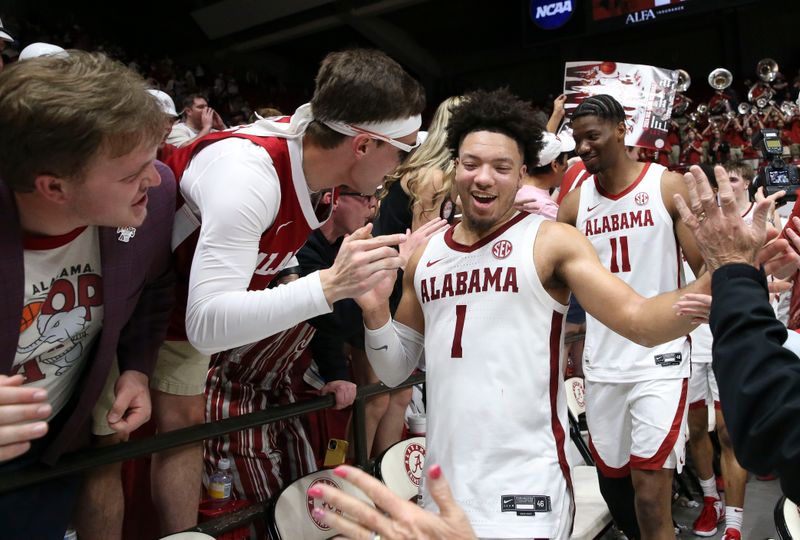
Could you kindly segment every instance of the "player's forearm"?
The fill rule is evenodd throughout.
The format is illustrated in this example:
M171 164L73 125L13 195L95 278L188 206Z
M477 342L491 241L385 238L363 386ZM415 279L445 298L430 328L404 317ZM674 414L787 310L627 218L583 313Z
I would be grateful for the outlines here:
M287 284L275 288L258 291L241 290L215 293L200 298L195 291L190 290L186 322L187 335L191 343L202 353L208 354L259 341L309 319L331 311L323 293L317 272Z
M676 339L689 333L698 326L690 318L676 315L673 306L683 295L689 293L710 294L710 275L707 273L686 287L634 303L629 316L629 327L631 335L623 335L641 345L647 347L652 347Z
M362 314L365 328L369 330L377 329L387 324L391 318L391 314L389 302L387 301L380 305L373 308L365 309L362 305Z

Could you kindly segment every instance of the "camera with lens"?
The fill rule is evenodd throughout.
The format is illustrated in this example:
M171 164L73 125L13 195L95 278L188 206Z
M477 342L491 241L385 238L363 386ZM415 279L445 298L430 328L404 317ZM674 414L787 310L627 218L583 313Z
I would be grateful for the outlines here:
M783 147L780 137L780 132L776 129L767 128L761 130L755 134L752 141L753 147L758 149L768 163L760 168L755 183L758 187L763 186L766 197L782 190L786 190L786 195L782 198L781 202L797 200L797 190L800 186L800 180L797 166L787 163L782 159Z

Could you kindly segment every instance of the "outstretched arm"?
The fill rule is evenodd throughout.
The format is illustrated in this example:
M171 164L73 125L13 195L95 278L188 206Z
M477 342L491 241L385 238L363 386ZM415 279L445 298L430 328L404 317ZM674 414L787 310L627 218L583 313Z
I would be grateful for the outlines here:
M537 269L543 282L547 283L548 267L552 269L551 291L561 286L570 289L587 312L617 333L643 346L650 347L675 339L690 332L697 326L683 317L676 316L672 307L682 294L689 292L709 292L709 276L702 277L686 288L666 293L650 298L644 298L603 266L590 242L577 229L558 223L543 223L536 241L535 256Z
M781 192L758 202L751 227L742 220L727 176L721 166L715 169L721 205L717 206L707 180L701 169L693 166L686 179L690 200L677 199L678 207L685 222L694 234L709 269L713 272L713 295L710 323L714 339L713 368L719 385L724 414L735 452L742 465L756 472L765 474L775 471L780 475L783 491L795 501L800 500L800 430L796 429L796 418L800 411L800 361L797 354L784 346L787 338L786 327L777 320L769 303L765 275L754 267L759 264L758 253L766 237L766 218L773 198L783 196ZM785 243L784 239L771 244Z
M546 130L552 133L557 133L559 127L565 115L564 104L567 98L566 94L562 94L555 98L553 105L553 111L546 125Z

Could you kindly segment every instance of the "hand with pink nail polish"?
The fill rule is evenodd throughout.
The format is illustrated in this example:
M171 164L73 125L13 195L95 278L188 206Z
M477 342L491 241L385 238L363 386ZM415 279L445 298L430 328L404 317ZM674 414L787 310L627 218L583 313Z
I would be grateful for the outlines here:
M344 538L361 539L379 536L383 540L432 540L437 539L460 540L477 540L466 515L453 499L449 485L444 477L440 466L434 465L428 469L426 486L439 508L439 514L426 511L415 504L398 497L383 484L365 472L351 466L341 466L334 469L333 474L351 483L363 491L375 503L376 509L354 497L329 485L314 486L322 494L318 498L308 490L312 497L322 499L326 504L344 511L342 515L334 512L326 512L317 517L342 534Z
M7 461L21 455L29 450L31 441L46 435L48 427L45 421L53 411L47 399L47 391L41 388L23 386L24 378L21 374L10 377L0 374L0 462Z

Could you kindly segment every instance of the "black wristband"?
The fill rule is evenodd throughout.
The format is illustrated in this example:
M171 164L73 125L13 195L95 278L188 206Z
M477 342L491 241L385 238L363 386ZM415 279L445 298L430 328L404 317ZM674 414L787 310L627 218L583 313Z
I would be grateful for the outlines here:
M282 278L291 275L296 275L301 276L301 267L298 265L285 268L276 274L274 281L280 280Z

